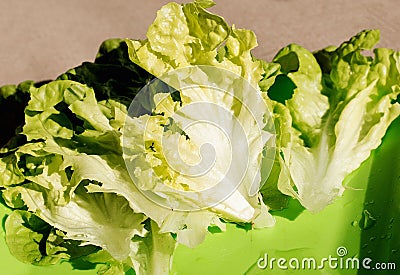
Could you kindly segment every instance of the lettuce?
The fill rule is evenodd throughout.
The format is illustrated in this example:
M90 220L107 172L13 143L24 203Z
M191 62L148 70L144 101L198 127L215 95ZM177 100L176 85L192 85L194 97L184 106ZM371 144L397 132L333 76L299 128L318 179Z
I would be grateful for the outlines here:
M276 82L279 76L293 85L286 85L286 98L275 98L276 102L275 112L281 126L280 155L279 159L280 171L278 178L278 188L285 194L295 197L309 210L313 212L320 211L337 197L341 195L346 188L342 183L345 177L360 166L369 156L372 150L378 147L389 125L400 113L400 105L395 101L400 92L400 53L387 49L374 49L374 57L362 55L364 50L370 50L379 41L379 31L372 30L362 32L336 48L329 47L314 54L297 45L290 45L279 52L272 61L280 65L280 73L274 76ZM266 91L270 94L272 86Z
M169 267L169 261L176 242L169 234L159 233L159 229L156 225L146 226L149 222L147 217L140 210L148 204L147 199L137 190L130 190L135 199L131 202L121 195L124 186L134 186L125 167L120 144L121 128L126 115L126 106L111 100L99 102L95 99L94 92L91 88L76 82L67 80L56 80L40 87L30 89L31 98L25 110L26 116L23 132L28 142L9 152L1 158L0 163L9 176L2 177L3 197L6 204L10 207L24 212L15 212L6 219L6 238L13 254L21 261L38 265L54 264L66 260L73 262L76 257L81 258L85 265L102 264L98 272L123 272L133 267L139 275L152 264L155 273ZM112 192L96 192L95 188L111 183L119 187ZM46 232L36 229L23 221L29 219L37 222L46 228ZM161 239L171 244L165 248L152 242ZM36 243L50 245L54 255ZM16 232L26 232L27 238L17 238ZM81 250L89 253L78 256L70 253ZM21 250L21 242L25 242L30 251ZM140 207L134 204L135 200L139 202ZM160 260L164 254L166 261ZM152 258L157 257L159 262Z
M255 34L251 30L237 29L233 26L229 27L222 17L210 13L203 8L211 5L211 0L204 4L205 1L194 1L196 2L182 5L173 2L168 4L158 11L156 19L149 27L146 40L125 40L128 46L130 59L135 63L157 77L176 69L197 65L208 65L227 70L242 77L256 88L264 72L261 60L254 59L250 51L258 45Z
M73 262L76 256L68 253L82 247L84 252L80 257L86 263L100 264L99 273L122 273L133 268L137 274L160 274L168 272L172 255L177 242L193 248L204 240L210 226L217 226L224 231L225 225L221 220L233 222L252 222L255 227L272 226L274 221L257 190L261 184L260 166L265 143L271 136L267 134L264 116L269 112L258 88L263 71L262 62L253 58L249 51L257 45L252 31L240 30L229 27L221 17L212 14L203 9L213 4L207 0L183 5L169 4L160 10L159 15L149 29L147 41L121 40L115 39L104 42L94 63L85 63L69 71L47 84L28 87L29 101L25 105L25 118L21 133L26 140L1 156L0 167L6 176L2 177L3 196L7 206L20 211L8 217L6 235L12 253L22 261L34 264L52 264L67 260ZM194 128L186 133L180 131L181 125L200 118L191 116L199 109L175 115L171 111L177 104L176 99L184 106L207 100L232 112L237 123L226 121L227 138L214 130L214 146L217 152L218 166L223 170L230 161L235 161L229 181L234 181L235 174L251 163L250 170L244 173L245 183L236 190L237 186L229 186L233 193L227 200L221 202L220 197L210 193L203 199L179 192L165 193L171 203L190 204L200 211L175 211L161 206L151 200L142 192L149 189L161 194L158 189L171 183L163 182L156 189L148 188L150 182L146 172L133 178L126 166L127 159L136 159L130 165L136 169L153 169L157 174L160 168L153 161L147 162L150 156L147 150L143 151L136 137L143 135L142 128L148 118L153 122L149 129L158 135L155 140L160 148L165 126L171 142L178 138L184 147L199 148L210 133L210 128ZM225 74L230 76L218 85L226 89L233 89L233 93L219 96L201 89L183 92L167 94L155 93L147 105L136 107L148 110L155 101L158 106L153 111L161 115L129 117L127 106L149 80L192 65L208 65L209 71L204 67L185 85L198 84L206 76L212 84ZM239 150L230 152L226 144L226 138L233 140L238 150L243 140L236 138L238 132L251 144L247 162L240 161ZM179 177L178 184L196 185L194 190L207 188L215 179L209 176L192 181L182 173ZM24 259L14 232L21 229L30 237L21 240L33 248ZM23 223L20 216L33 217L45 226L46 234ZM158 41L157 34L167 15L180 20L173 22L170 29L164 29L164 41ZM188 31L192 49L182 49L182 34L175 35L176 28ZM176 91L177 85L171 79L162 79L170 86L156 82L155 90L161 87ZM53 247L57 257L37 246L36 241ZM246 98L245 92L234 86L241 83L246 91L254 90L256 96ZM256 119L248 109L251 105L257 106ZM202 113L210 115L217 110L212 107ZM159 67L150 66L150 62L164 63ZM224 122L223 116L215 119L216 123ZM189 159L199 157L187 151ZM158 61L151 61L152 51ZM200 28L199 21L209 26ZM245 104L235 101L239 96ZM196 54L196 60L186 50ZM214 176L223 171L216 169ZM72 244L66 250L65 243ZM169 45L160 45L169 40ZM181 138L187 135L191 140Z
M90 245L80 246L80 242L66 239L63 233L59 230L55 229L32 213L24 210L16 210L9 215L5 223L5 228L7 233L6 238L6 242L10 249L10 251L16 258L25 263L40 265L57 264L60 260L68 260L73 262L80 258L98 251L98 247Z
M177 218L182 214L174 212L175 219L182 220L180 226L188 229L176 231L178 224L168 229L149 211L145 214L157 221L162 230L168 230L177 233L177 241L193 247L203 240L208 226L215 222L218 216L229 221L240 222L253 222L255 227L271 226L274 222L261 197L256 194L261 184L260 166L263 152L267 137L266 123L260 121L269 113L267 102L263 102L258 84L262 77L263 69L262 62L252 57L251 50L258 45L253 31L230 28L222 18L205 10L211 4L200 1L183 5L169 3L158 12L155 20L148 30L146 40L127 40L130 59L180 93L177 102L173 97L176 93L165 94L157 93L142 101L153 101L153 107L146 111L156 115L144 115L127 119L123 136L125 158L131 175L136 183L156 200L161 200L169 208L199 210L196 214L199 220L202 212L206 215L202 224L192 218L193 213L184 214L188 217ZM198 154L192 152L200 152L200 158L207 163L206 158L212 158L215 153L214 169L199 177L194 177L196 166L192 165L200 161ZM241 187L228 198L221 198L234 185L247 163L251 163ZM224 185L221 175L231 178L222 191L210 186L220 182ZM208 88L213 86L232 93L221 94ZM160 84L153 82L146 90L156 90ZM217 129L210 124L218 125L224 130L225 136ZM130 108L137 111L139 103L134 103ZM224 114L224 110L234 111L234 115ZM208 147L203 144L211 145L210 151L199 151ZM197 121L209 122L191 127ZM165 125L179 130L165 130ZM244 128L245 136L241 135L239 128ZM182 234L191 234L181 239ZM208 188L208 192L197 192ZM176 150L183 153L175 155ZM228 172L229 168L237 173ZM206 169L203 162L201 169ZM227 147L231 143L232 148Z
M213 78L222 71L207 67L194 68L189 66L189 69L175 71L166 77L160 77L163 81L171 83L175 81L179 82L181 102L174 102L170 94L160 93L154 96L156 108L152 111L156 115L127 118L123 135L124 157L133 180L142 189L153 194L152 198L157 200L166 207L178 210L210 210L224 219L239 222L255 222L260 216L262 207L266 207L256 194L260 185L261 177L259 170L265 143L271 136L266 129L266 124L261 122L267 110L259 93L252 94L250 86L241 85L240 79L223 71L224 83L229 83L230 88L222 89L233 91L233 94L219 92L206 85L207 77ZM273 224L273 218L266 213L265 224ZM247 93L247 98L239 102L240 92ZM179 79L182 75L186 76L190 70L190 79ZM196 78L201 79L203 86L196 85ZM209 224L203 223L204 233ZM245 106L253 106L253 110L248 110ZM257 122L252 115L259 115ZM227 77L232 77L232 82L227 81ZM264 111L255 114L256 109ZM187 89L182 87L192 87ZM190 224L185 224L190 228Z
M30 89L31 98L26 109L26 123L22 130L29 142L2 159L3 164L5 159L12 158L16 160L11 170L16 177L8 177L9 181L1 185L8 188L3 194L10 207L15 207L12 196L18 195L29 210L54 227L65 232L65 238L81 241L85 244L92 244L106 249L116 258L126 258L129 253L129 240L135 235L143 236L145 232L142 223L145 219L143 215L134 213L125 199L114 194L89 194L85 188L89 182L97 179L98 171L93 169L96 159L87 155L92 149L82 152L83 148L77 148L81 137L85 139L96 132L98 136L108 136L108 141L118 142L118 138L108 119L101 111L102 105L96 103L93 90L80 84L69 81L55 81L38 88ZM73 127L71 120L79 118L87 130L77 134L82 130ZM69 105L71 113L59 112L63 105ZM98 144L94 137L92 144L86 143L86 148ZM85 102L88 108L80 108L79 102ZM102 152L101 147L97 147L97 152ZM119 234L109 234L118 230ZM103 152L108 152L106 147Z
M379 39L379 31L363 31L338 47L331 47L312 53L298 45L290 45L282 49L270 63L254 58L251 52L257 45L256 35L251 31L229 26L223 18L206 10L215 4L208 0L200 0L185 4L170 3L161 8L148 30L146 40L110 39L102 44L94 62L87 62L60 75L56 80L43 83L25 82L0 88L0 112L15 110L16 117L1 123L0 156L0 189L4 203L11 211L4 223L6 242L12 254L23 263L46 265L68 261L76 268L96 268L99 274L168 274L177 243L192 248L203 242L211 228L224 232L227 221L248 229L273 226L276 221L269 211L287 208L288 197L294 197L311 212L319 212L349 187L343 185L344 178L360 166L379 145L389 125L400 113L400 53L389 49L374 49L374 56L364 55L364 51L372 49Z

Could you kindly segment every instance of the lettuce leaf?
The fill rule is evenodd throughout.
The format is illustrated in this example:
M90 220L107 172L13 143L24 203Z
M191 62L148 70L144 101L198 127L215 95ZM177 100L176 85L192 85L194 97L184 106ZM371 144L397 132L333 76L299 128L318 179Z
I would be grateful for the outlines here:
M262 62L252 57L251 50L258 45L253 31L232 28L219 16L210 13L204 8L210 5L197 2L185 4L169 3L158 11L156 19L149 27L146 40L126 40L130 59L135 63L177 91L179 95L177 100L172 97L177 93L151 94L148 100L140 100L153 102L152 108L145 113L153 115L144 115L127 119L123 136L124 155L128 168L133 167L130 173L137 185L148 193L157 194L154 198L163 200L169 208L181 209L182 205L202 209L197 213L187 213L183 215L176 211L169 215L175 219L167 218L168 223L156 217L160 215L147 210L146 214L158 223L162 231L169 230L177 234L177 241L193 247L203 240L209 226L220 217L227 220L239 222L255 222L256 227L272 226L274 222L260 196L251 190L250 178L256 182L252 188L258 190L261 181L259 169L266 139L250 126L252 118L243 102L236 102L228 95L224 97L203 89L184 90L185 85L197 85L207 83L235 91L232 97L245 98L246 103L256 104L254 98L246 98L249 86L240 91L233 84L240 86L245 81L258 93L258 85L264 71ZM194 121L208 119L207 114L219 113L215 108L200 108L174 115L177 110L204 101L234 112L241 126L246 125L245 131L250 145L251 167L244 184L224 202L218 203L218 191L203 197L197 197L192 191L210 187L224 171L226 164L236 163L236 170L241 171L245 161L241 163L238 148L231 157L226 149L228 142L238 143L238 125L226 125L234 122L225 116L215 115L215 124L226 123L220 127L227 130L229 142L210 127L198 127L189 133L178 130ZM193 152L199 151L201 144L211 142L216 154L219 170L208 174L210 178L202 177L195 179L186 176L185 166L174 162L181 174L169 166L176 152L175 143L179 143L180 152L187 152L182 158L191 163L199 159ZM261 113L257 113L258 119L263 117L268 110L265 104ZM181 75L190 75L187 83ZM208 152L200 155L212 157L212 153ZM191 216L204 220L200 224ZM203 69L197 70L192 66L199 66ZM254 105L252 109L257 110L258 106ZM186 233L192 235L182 238ZM148 90L156 90L149 86ZM182 195L183 190L189 191ZM179 226L186 229L178 230ZM210 67L215 69L212 73ZM202 219L201 212L205 215Z
M177 244L171 234L167 233L160 233L157 224L151 220L149 223L149 234L145 238L137 237L132 240L131 245L131 255L130 260L137 274L168 274L171 266L173 253Z
M56 80L38 88L32 87L30 91L31 98L26 108L26 118L23 130L28 142L6 153L0 160L0 166L8 176L2 178L3 198L9 207L28 210L25 215L35 215L49 228L54 228L63 234L56 238L65 243L74 243L83 247L94 247L98 250L108 251L112 264L118 266L131 256L130 240L136 235L146 240L146 231L143 223L148 217L133 210L127 200L114 192L104 193L91 193L86 189L89 184L97 185L112 179L117 170L126 171L124 165L106 169L101 165L108 167L106 160L114 159L123 161L118 129L122 127L126 113L126 106L113 101L97 102L93 90L79 83L65 80ZM42 248L38 249L34 244L38 240L45 242L46 237L35 231L31 233L30 229L22 226L22 230L33 238L24 240L32 247L31 259L22 259L22 253L18 247L13 248L20 259L42 264L53 264L63 259L71 259L68 251L61 247L55 258L47 257ZM14 237L15 229L9 225L7 229L10 247L17 243ZM127 182L131 183L130 177L126 177Z
M31 99L26 108L26 120L23 131L29 142L9 152L1 160L2 167L11 176L3 179L3 196L9 207L23 209L33 213L51 228L55 228L61 232L63 240L67 242L79 242L81 246L92 246L105 253L106 257L84 257L85 261L101 265L100 273L123 272L133 267L139 275L144 269L150 268L156 273L169 269L170 261L176 242L169 233L176 232L178 241L193 246L203 241L209 224L217 224L223 227L222 223L209 213L200 216L196 213L178 213L165 209L150 201L137 189L126 169L120 143L121 129L125 121L127 113L125 106L112 100L98 102L92 89L77 82L66 80L57 80L37 88L32 87L30 91ZM155 224L147 230L144 221L150 216L162 224L162 229ZM161 246L153 242L162 239L169 245ZM206 223L205 229L196 225L200 220ZM42 264L52 264L58 262L43 260ZM69 259L66 254L62 259ZM10 235L14 229L9 228Z
M400 105L395 101L400 92L400 53L387 49L374 49L374 57L362 55L364 50L370 50L378 41L380 32L373 30L362 32L335 49L329 48L314 54L318 59L298 45L291 45L281 50L273 60L281 66L280 72L292 81L295 87L291 98L286 98L283 104L277 102L276 112L281 122L281 130L285 137L280 143L280 173L278 187L284 193L299 199L303 206L313 212L318 212L330 203L346 189L342 184L344 178L361 165L369 156L371 151L379 146L381 140L390 124L400 113Z
M42 265L55 264L61 261L68 260L72 262L77 259L98 251L97 247L89 245L82 246L80 241L66 240L62 232L52 227L47 223L35 215L30 212L21 210L15 210L7 218L5 222L6 237L6 242L12 254L22 262L37 265Z
M125 40L128 46L130 59L153 75L158 77L175 69L198 65L209 65L228 70L241 76L245 79L254 87L258 87L258 82L262 79L263 69L262 62L252 57L251 50L258 46L255 34L251 31L228 26L222 17L211 13L206 10L200 1L181 5L171 2L160 9L154 22L149 26L146 40Z
M144 215L134 213L125 198L112 194L107 194L97 193L89 194L81 184L75 191L72 199L65 205L58 206L53 204L51 198L49 202L46 199L46 190L33 186L25 186L19 190L22 194L22 198L27 205L29 210L35 213L48 223L62 231L66 232L66 238L81 241L83 245L91 244L102 248L106 250L117 260L125 260L128 256L130 252L130 240L134 235L144 236L145 230L142 223L145 219Z

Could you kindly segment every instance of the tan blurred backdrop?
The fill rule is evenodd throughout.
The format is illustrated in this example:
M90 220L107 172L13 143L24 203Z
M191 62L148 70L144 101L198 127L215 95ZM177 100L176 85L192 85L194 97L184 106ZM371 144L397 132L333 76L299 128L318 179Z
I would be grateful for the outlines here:
M169 1L163 0L70 0L66 1L46 0L0 0L0 85L15 83L29 79L38 81L54 78L64 71L85 61L92 61L102 40L114 37L144 38L148 26L154 19L159 8ZM256 0L252 1L236 0L216 0L217 5L210 10L221 15L231 24L235 24L237 28L251 28L258 36L259 46L254 52L257 57L270 60L280 48L290 43L297 43L311 50L316 50L332 44L338 44L363 29L370 28L377 28L381 30L381 42L379 46L400 49L400 9L398 0L339 0L335 1L311 0ZM180 3L189 1L181 0Z

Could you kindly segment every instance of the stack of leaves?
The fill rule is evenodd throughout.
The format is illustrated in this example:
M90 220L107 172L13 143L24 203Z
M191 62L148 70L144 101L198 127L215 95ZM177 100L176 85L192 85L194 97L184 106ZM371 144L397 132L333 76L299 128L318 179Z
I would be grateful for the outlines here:
M230 222L258 227L274 226L274 219L267 211L285 209L289 196L297 199L308 210L317 213L340 196L347 187L342 184L345 177L360 166L379 145L389 125L400 113L400 105L397 99L400 92L400 53L389 49L374 49L374 57L363 55L363 50L371 50L379 39L379 31L364 31L338 47L331 47L312 53L297 45L290 45L281 50L270 63L257 59L250 52L257 44L254 32L229 26L222 18L207 11L213 1L200 0L187 4L169 3L158 12L155 20L148 30L146 40L113 39L103 42L94 63L87 62L46 83L24 82L17 86L10 85L0 88L0 111L3 117L13 117L1 122L0 186L4 204L12 210L5 222L6 241L11 253L22 262L38 265L45 265L68 261L76 268L97 266L100 274L123 274L132 269L138 274L168 274L172 255L177 243L192 247L202 242L211 228L225 229L224 223ZM256 168L259 190L253 197L238 190L234 199L213 207L194 212L177 211L161 207L147 198L138 187L147 183L135 184L125 165L126 150L133 150L132 156L138 169L138 180L146 178L146 173L157 170L162 159L154 160L163 144L155 140L151 148L122 142L128 132L130 140L141 134L145 116L130 117L127 110L134 97L149 81L171 71L196 65L205 65L227 70L240 76L256 89L272 111L276 134L276 152L271 174L262 161ZM190 95L179 90L178 101L172 97L166 101L163 111L146 114L157 120L154 132L169 120L168 110L178 104L185 104ZM264 145L252 148L255 158L259 160L268 148ZM237 107L228 102L219 102L232 110Z

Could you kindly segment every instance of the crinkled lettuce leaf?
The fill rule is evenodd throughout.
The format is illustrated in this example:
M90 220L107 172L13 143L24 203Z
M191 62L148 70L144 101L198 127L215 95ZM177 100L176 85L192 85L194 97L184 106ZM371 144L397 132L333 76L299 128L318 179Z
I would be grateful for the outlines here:
M146 232L142 223L145 219L143 215L137 214L130 208L129 204L125 198L114 194L94 193L88 193L83 185L78 186L74 192L73 196L67 204L59 206L47 201L46 198L46 190L37 186L31 186L29 185L19 189L23 200L26 204L31 212L35 213L48 223L62 231L66 232L66 238L81 241L83 245L91 244L102 248L106 250L117 260L125 260L128 256L130 252L130 239L136 235L143 236Z
M11 253L19 260L25 263L37 265L42 265L55 264L67 260L73 262L80 258L98 251L98 247L90 245L81 245L81 242L72 240L65 239L64 234L47 223L32 213L24 210L14 210L7 218L5 222L6 241Z
M288 78L293 83L292 94L281 102L276 102L275 114L281 122L280 155L280 164L281 170L278 181L278 187L284 193L299 199L303 206L313 212L318 212L343 193L346 188L342 183L344 178L361 165L369 156L371 151L379 146L381 140L390 124L400 113L400 105L395 101L400 92L400 53L393 50L385 49L374 49L374 56L365 56L363 50L370 50L379 41L379 31L372 30L362 32L335 49L331 47L315 54L316 58L299 45L291 45L281 50L273 60L280 65L280 71L284 78Z
M132 61L156 77L161 77L175 70L179 70L197 65L204 66L210 66L231 72L241 77L251 85L254 89L259 90L258 85L264 71L262 62L252 57L251 50L258 45L253 31L238 29L229 26L222 17L210 13L204 8L210 6L197 2L180 5L176 3L169 3L158 11L156 19L149 27L146 40L126 40L129 51L129 55ZM135 141L140 140L144 134L150 136L144 143L153 146L145 148L138 142L124 143L125 149L128 153L125 157L132 159L132 166L137 167L133 177L141 188L161 193L165 192L164 196L170 196L169 202L176 200L202 208L212 201L208 198L197 198L188 196L183 196L162 186L166 185L170 188L193 190L205 188L207 184L215 183L215 178L211 179L200 178L198 183L191 181L167 168L168 160L162 157L160 152L167 148L164 142L174 143L178 139L180 144L188 152L199 150L198 145L210 138L220 143L213 147L218 151L219 159L222 163L225 140L216 135L212 136L210 129L199 129L195 132L188 134L188 139L181 138L185 135L176 131L167 132L168 137L164 140L164 125L180 125L199 118L196 114L211 112L216 110L195 110L190 114L182 114L181 121L171 122L171 110L177 109L177 104L184 106L197 101L204 100L222 105L240 113L241 106L211 94L203 93L196 91L184 92L180 91L180 103L175 101L172 93L170 98L164 98L165 104L158 104L160 98L151 98L156 104L159 109L153 108L150 113L163 115L143 116L127 120L124 139ZM187 245L193 246L203 239L209 225L205 222L215 222L215 218L220 217L233 221L244 222L254 221L255 217L261 213L265 214L263 221L257 220L259 224L272 225L273 221L271 216L260 208L267 208L257 195L249 196L243 189L226 201L225 205L221 204L211 208L211 212L203 211L206 215L216 217L204 219L201 231L195 229L196 224L190 225L188 221L195 222L188 217L195 214L189 213L184 228L193 228L192 232L186 229L178 231L178 242L184 240L180 237L185 231L195 235L202 231L202 237L188 237ZM252 148L253 163L256 170L252 175L257 174L263 149L259 144ZM157 222L162 230L166 229L162 221L154 217L149 211L147 215ZM223 82L224 76L218 73L212 81ZM256 140L261 137L249 135L249 140ZM248 120L242 112L242 123ZM145 125L149 127L148 133L143 131ZM197 156L185 156L194 161ZM201 77L193 83L200 84ZM234 140L234 130L229 135ZM161 177L165 182L155 182ZM229 163L229 158L225 158L225 163ZM173 213L176 218L181 214ZM167 81L173 88L177 87ZM174 227L178 228L178 223Z
M267 132L257 129L258 125L253 120L252 113L245 109L246 104L235 101L234 95L224 94L218 94L215 90L206 88L192 88L188 90L183 89L180 91L182 102L174 102L170 94L160 93L156 95L156 107L153 111L156 115L150 116L146 115L127 119L123 136L124 156L128 166L132 168L131 175L142 190L153 191L158 194L165 194L166 203L179 210L187 205L199 209L208 208L224 219L239 222L251 222L260 212L261 205L256 194L251 194L251 189L257 189L261 180L259 170L264 144L269 137ZM206 158L215 157L212 168L200 176L192 176L198 170L204 170L210 163ZM209 124L199 124L191 128L192 123L205 120L215 122L224 130L224 134L217 128ZM219 188L230 188L234 190L230 197L221 199L218 192L224 192ZM208 75L203 72L193 69L191 73L192 78ZM254 110L260 109L255 98L251 99L250 92L246 100L254 104ZM205 144L211 145L215 151L206 151L200 147ZM243 172L243 180L237 190L233 185L241 178ZM232 87L230 89L239 93L244 87L238 85L241 89ZM251 159L242 159L247 149ZM195 193L191 191L201 191L210 188L210 192ZM186 132L174 130L174 126L178 129L183 126ZM221 187L213 188L214 183L221 183ZM230 110L230 119L223 110ZM190 163L198 163L202 159L198 166ZM248 162L252 163L245 168ZM225 76L225 82L229 82ZM261 120L264 114L260 114ZM245 132L244 137L241 128ZM203 227L209 227L204 223ZM262 109L266 106L261 104ZM191 84L196 83L190 80ZM225 178L220 177L225 174Z
M32 87L30 91L31 98L25 110L26 116L23 132L27 138L28 142L6 153L0 160L2 171L9 176L2 178L3 196L5 202L10 208L27 210L48 226L62 232L62 239L66 242L75 242L82 246L94 247L108 253L113 270L119 266L134 267L131 260L131 239L138 235L145 242L148 234L143 222L148 218L141 213L124 197L115 192L89 192L89 185L100 186L109 181L115 182L119 174L127 175L122 156L119 131L125 120L126 108L123 104L110 100L98 102L92 89L77 82L66 80L56 80L38 88ZM57 260L40 260L40 253L35 249L32 253L44 264L52 264ZM128 176L118 178L126 185L134 185ZM8 227L8 233L14 234L12 227ZM42 237L33 233L35 240ZM68 250L62 258L68 259ZM143 200L137 190L139 201ZM155 230L152 235L159 234ZM107 163L113 163L112 168Z
M155 20L148 29L146 40L125 40L128 46L130 59L153 75L158 77L175 69L198 65L209 65L229 70L243 77L254 87L258 87L258 82L262 79L263 67L262 62L252 57L251 50L257 46L256 35L251 30L238 29L229 26L222 17L208 12L205 8L211 5L205 5L199 1L194 2L182 5L172 2L159 9Z

